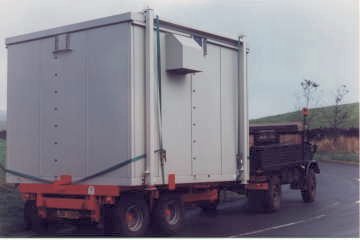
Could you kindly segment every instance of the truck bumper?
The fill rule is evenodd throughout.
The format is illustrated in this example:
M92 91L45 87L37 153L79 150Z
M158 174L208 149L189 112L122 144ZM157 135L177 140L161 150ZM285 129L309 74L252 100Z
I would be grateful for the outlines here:
M103 204L115 204L115 197L120 196L120 187L116 186L96 185L72 185L70 184L62 185L57 182L53 184L46 184L24 183L19 185L18 188L24 200L35 200L39 216L46 218L53 217L75 219L86 217L90 217L93 222L100 222L100 209Z

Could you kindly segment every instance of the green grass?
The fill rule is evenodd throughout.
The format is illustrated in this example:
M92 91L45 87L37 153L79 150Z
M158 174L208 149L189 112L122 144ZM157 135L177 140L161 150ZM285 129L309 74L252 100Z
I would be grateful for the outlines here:
M340 152L316 152L314 156L314 159L319 160L332 160L350 162L355 162L359 163L359 155L358 153Z
M2 139L0 139L0 164L4 164L5 163L6 149L6 141Z
M4 184L4 172L0 170L0 237L4 236L10 233L16 233L23 230L23 226L22 219L23 203L20 195L16 188L11 184ZM6 141L0 138L0 164L5 164L6 148Z
M334 106L330 106L326 107L316 108L310 110L310 120L309 124L311 129L312 128L329 127L329 119L331 119L332 113L334 109ZM250 120L250 123L257 124L266 124L287 122L302 121L302 115L300 111L295 112L291 112L283 114L275 115L257 119ZM340 106L348 113L348 118L340 128L359 128L359 103L351 103L349 104L344 104Z
M0 139L0 164L3 165L5 164L6 148L6 141L2 139ZM4 173L1 169L0 171L0 183L3 182L4 178Z

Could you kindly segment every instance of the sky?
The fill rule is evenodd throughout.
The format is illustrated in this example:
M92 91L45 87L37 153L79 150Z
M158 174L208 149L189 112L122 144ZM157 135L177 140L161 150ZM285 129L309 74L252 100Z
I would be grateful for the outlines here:
M141 11L147 7L151 7L159 16L178 23L229 36L235 38L242 34L247 36L250 53L248 61L249 101L249 112L250 118L255 118L282 113L295 110L301 104L298 97L301 93L300 83L304 78L314 80L320 84L315 106L333 105L335 90L344 83L350 91L343 102L359 102L358 56L359 52L358 43L359 39L358 8L357 0L198 0L61 0L0 0L0 110L6 110L6 85L7 54L5 46L5 38L12 36L117 14L130 11Z

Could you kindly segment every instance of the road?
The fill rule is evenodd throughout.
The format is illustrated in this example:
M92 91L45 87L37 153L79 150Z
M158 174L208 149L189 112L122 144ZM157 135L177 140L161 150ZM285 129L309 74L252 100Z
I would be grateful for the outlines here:
M317 200L313 203L304 203L302 202L299 190L290 190L288 186L283 186L282 206L280 211L272 214L256 214L248 212L245 198L232 202L225 202L220 205L218 211L214 214L206 214L197 209L192 209L186 212L186 222L184 230L176 236L181 237L206 237L210 236L223 237L359 237L359 166L341 164L320 162L321 174L317 175L318 185ZM64 236L79 236L100 235L100 230L93 228L78 228L66 226L58 226L53 228L51 235ZM27 232L23 232L16 235L28 236L33 234Z

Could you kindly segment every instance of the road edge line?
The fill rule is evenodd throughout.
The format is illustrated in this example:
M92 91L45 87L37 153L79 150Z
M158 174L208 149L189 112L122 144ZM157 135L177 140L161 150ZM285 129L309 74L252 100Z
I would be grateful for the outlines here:
M293 222L288 223L275 226L265 228L248 232L235 235L229 236L230 238L234 238L251 235L255 234L269 231L274 230L291 226L307 222L322 218L326 216L325 214L322 214L320 215L306 219L304 219Z

